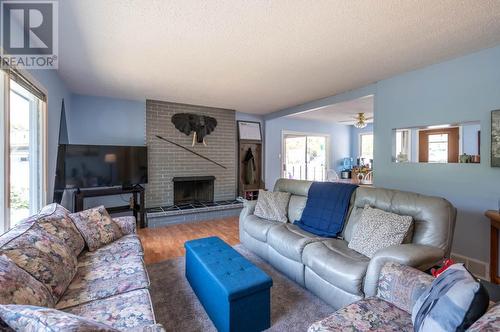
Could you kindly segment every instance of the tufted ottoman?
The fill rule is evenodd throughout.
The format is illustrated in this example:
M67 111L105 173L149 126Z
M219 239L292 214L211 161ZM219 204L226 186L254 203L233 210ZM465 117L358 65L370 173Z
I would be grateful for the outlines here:
M273 280L265 273L246 259L218 237L209 237L185 242L186 256L186 278L214 324L219 332L232 331L261 331L270 327L270 289Z

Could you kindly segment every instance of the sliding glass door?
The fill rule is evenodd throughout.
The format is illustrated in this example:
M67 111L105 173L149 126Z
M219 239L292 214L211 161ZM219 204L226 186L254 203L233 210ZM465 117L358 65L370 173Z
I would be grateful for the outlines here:
M283 171L282 175L284 178L317 181L324 181L326 178L326 174L328 167L328 145L329 137L325 135L305 134L297 133L283 133Z
M35 213L43 206L45 190L45 129L44 102L22 85L18 83L7 75L3 73L4 77L2 86L3 94L3 99L2 117L3 121L2 132L2 175L4 184L0 197L4 212L2 216L4 220L2 224L4 231L13 226L23 219Z

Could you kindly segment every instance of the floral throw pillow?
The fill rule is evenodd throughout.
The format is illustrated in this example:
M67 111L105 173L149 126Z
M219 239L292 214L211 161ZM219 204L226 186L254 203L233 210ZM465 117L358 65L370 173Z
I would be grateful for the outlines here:
M42 210L37 214L23 221L23 223L37 223L40 227L44 229L49 233L62 240L72 251L75 256L77 256L83 251L85 244L84 240L72 221L68 216L70 212L65 208L59 204L53 203L42 208Z
M51 292L55 300L60 298L75 275L77 268L77 258L73 254L70 248L62 241L58 238L52 235L36 224L32 224L29 229L17 237L11 240L0 248L0 254L4 254L17 265L46 286Z
M0 254L0 304L19 304L34 305L50 307L54 307L54 300L51 293L49 291L44 285L29 274L24 270L19 267L6 256Z
M284 223L288 222L287 209L291 194L288 192L272 192L261 190L259 190L259 194L254 213L256 216L264 219L282 222Z
M98 207L75 213L69 215L82 235L90 251L93 251L122 237L123 235L118 225L111 217L103 206Z
M9 327L15 331L26 331L81 332L114 332L119 330L93 320L78 316L54 309L27 305L0 305L0 319Z

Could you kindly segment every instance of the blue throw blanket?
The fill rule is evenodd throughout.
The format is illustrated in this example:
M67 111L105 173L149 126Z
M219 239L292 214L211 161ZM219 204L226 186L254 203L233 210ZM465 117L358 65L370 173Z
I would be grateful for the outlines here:
M335 237L342 231L348 211L351 197L357 186L352 184L325 182L313 182L308 192L308 198L301 219L294 223L304 230L322 237Z

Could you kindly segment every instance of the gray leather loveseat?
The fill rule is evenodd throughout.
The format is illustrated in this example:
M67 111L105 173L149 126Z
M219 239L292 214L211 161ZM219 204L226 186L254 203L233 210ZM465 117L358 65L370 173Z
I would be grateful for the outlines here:
M386 262L391 261L425 270L439 262L450 254L456 216L456 209L446 200L442 198L426 196L414 193L379 188L359 187L352 196L349 213L341 238L322 238L301 229L292 223L300 218L307 201L307 196L311 181L280 179L276 182L274 191L283 191L292 193L288 208L288 222L284 223L262 219L253 214L256 201L247 201L241 213L239 222L240 238L243 245L267 261L294 281L305 287L334 307L339 308L368 296L375 296L378 278L382 267ZM398 214L412 216L414 220L413 236L405 240L403 244L379 250L371 259L349 248L348 244L355 230L365 205Z

